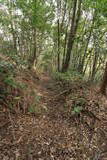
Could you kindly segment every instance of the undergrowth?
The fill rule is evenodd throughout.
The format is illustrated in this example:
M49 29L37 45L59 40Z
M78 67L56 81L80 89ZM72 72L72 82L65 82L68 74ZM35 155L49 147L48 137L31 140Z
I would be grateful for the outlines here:
M72 82L77 81L82 81L83 80L83 76L79 73L75 71L69 71L65 73L58 72L54 72L53 75L53 77L55 80L62 81L60 80L65 81L74 81Z
M26 112L33 113L37 112L36 113L40 112L39 107L40 98L33 90L34 88L33 86L32 88L33 82L32 77L30 73L26 74L24 70L22 70L22 74L20 73L18 69L14 67L14 64L10 64L9 62L1 60L0 65L0 108L4 110L4 109L7 110L11 111L15 113L28 113ZM29 72L28 70L27 72ZM23 78L24 76L24 80ZM32 93L33 92L33 95Z

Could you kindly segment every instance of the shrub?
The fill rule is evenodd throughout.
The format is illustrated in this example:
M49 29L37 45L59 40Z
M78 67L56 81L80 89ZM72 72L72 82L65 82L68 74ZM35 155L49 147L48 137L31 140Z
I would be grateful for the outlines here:
M60 81L60 80L69 81L76 81L84 79L83 78L83 76L79 73L75 71L69 71L65 73L57 72L56 71L53 75L53 78Z
M14 70L14 65L5 61L1 61L0 64L0 73L3 74L3 73L6 74L6 73L9 74L13 72Z

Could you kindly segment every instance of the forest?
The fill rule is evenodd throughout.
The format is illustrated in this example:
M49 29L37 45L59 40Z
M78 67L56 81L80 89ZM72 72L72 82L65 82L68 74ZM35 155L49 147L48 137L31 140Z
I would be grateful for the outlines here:
M107 160L107 95L106 91L107 85L107 0L0 0L0 160Z

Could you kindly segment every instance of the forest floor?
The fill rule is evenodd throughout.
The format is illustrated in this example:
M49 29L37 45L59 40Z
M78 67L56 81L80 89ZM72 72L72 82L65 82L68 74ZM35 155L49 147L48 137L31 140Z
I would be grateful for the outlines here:
M99 94L97 87L90 86L85 83L73 82L68 84L53 80L48 74L42 74L39 80L33 81L29 81L29 77L25 78L26 84L27 82L31 89L36 90L37 96L39 99L38 105L42 108L28 113L12 113L4 109L0 109L0 160L107 160L107 99Z

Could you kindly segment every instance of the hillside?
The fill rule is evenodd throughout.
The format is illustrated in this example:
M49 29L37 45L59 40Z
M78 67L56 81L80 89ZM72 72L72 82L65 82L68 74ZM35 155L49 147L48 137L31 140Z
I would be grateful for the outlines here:
M15 76L15 84L24 84L18 88L10 85L10 83L5 82L0 78L1 89L0 96L0 102L1 106L0 113L0 159L7 160L13 159L18 160L84 160L106 160L107 154L107 102L106 98L99 94L98 87L95 87L84 82L79 83L75 82L70 83L64 83L61 81L57 81L51 77L46 73L42 74L38 77L35 73L31 73L28 71L24 71L19 73ZM8 95L2 91L8 91Z
M25 0L0 0L0 160L107 160L107 0Z

